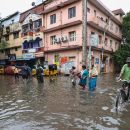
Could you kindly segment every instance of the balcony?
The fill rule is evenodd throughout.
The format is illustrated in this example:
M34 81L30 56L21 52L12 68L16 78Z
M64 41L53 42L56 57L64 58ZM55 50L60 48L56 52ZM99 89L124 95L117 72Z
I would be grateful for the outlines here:
M114 32L110 30L110 27L108 23L101 18L97 16L98 17L93 16L95 17L89 17L88 20L88 24L93 27L96 28L101 31L106 32L106 34L116 39L121 40L122 38L122 36L120 32L118 33L114 33Z
M19 23L15 23L11 25L10 26L10 32L14 32L22 30L21 29L20 24Z
M61 25L47 29L44 29L44 33L48 33L54 31L61 29L68 28L66 27L71 27L77 25L82 24L82 21L80 20L76 20L76 21L69 23L67 23L63 25Z
M8 35L10 32L10 27L4 27L3 30L3 35Z
M20 24L19 23L15 23L8 26L9 27L4 27L3 30L3 35L5 35L18 31L22 30L21 29Z
M5 55L5 53L2 53L0 56L0 59L8 59L8 57L9 56Z
M45 14L51 12L52 12L60 8L62 8L68 5L71 5L72 3L80 1L81 0L60 0L58 1L54 1L52 2L51 0L51 3L45 5L44 7L44 11L42 12L41 13L41 14Z
M24 39L22 40L26 40L29 41L33 39L33 32L31 31L27 32L22 32L21 37Z

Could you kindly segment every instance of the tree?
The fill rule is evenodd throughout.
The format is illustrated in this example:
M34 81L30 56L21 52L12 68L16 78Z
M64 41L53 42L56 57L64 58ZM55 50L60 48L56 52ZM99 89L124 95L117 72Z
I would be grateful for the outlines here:
M126 62L126 59L129 55L130 57L130 44L123 44L125 45L121 45L121 47L114 53L113 57L116 65L118 65L120 69Z
M119 66L119 68L120 70L123 65L124 65L127 58L128 57L130 57L130 13L129 11L123 19L123 23L122 28L123 39L125 39L124 42L126 42L122 45L120 47L114 54L113 57L115 64Z
M7 48L8 44L4 39L1 39L0 46L0 50L5 50L3 49Z
M130 13L129 11L123 19L122 31L123 35L123 39L125 39L125 42L130 44Z
M1 18L0 19L0 50L4 50L8 45L8 44L4 38L3 33L3 28Z

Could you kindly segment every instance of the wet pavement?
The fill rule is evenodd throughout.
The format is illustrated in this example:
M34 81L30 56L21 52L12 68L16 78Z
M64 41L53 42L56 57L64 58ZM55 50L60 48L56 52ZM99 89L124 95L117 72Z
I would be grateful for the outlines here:
M117 112L115 109L115 99L117 91L117 88L119 88L120 84L115 82L115 75L103 75L98 77L98 83L96 91L92 92L84 91L78 86L74 88L72 87L70 82L69 77L64 77L60 76L51 83L46 76L44 85L42 84L38 84L36 79L34 78L26 84L21 80L19 81L15 81L14 77L10 76L0 76L0 130L130 130L130 104L128 104L121 110Z

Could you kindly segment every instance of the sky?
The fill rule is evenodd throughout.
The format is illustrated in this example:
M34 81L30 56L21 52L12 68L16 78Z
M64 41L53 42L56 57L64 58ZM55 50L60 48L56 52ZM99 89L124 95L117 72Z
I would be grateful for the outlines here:
M0 0L0 15L2 18L7 16L17 11L18 11L22 12L32 7L31 4L32 2L37 1L37 3L38 3L43 0ZM115 10L116 9L121 8L126 12L130 11L130 0L99 0L103 3L104 3L105 6L111 10Z

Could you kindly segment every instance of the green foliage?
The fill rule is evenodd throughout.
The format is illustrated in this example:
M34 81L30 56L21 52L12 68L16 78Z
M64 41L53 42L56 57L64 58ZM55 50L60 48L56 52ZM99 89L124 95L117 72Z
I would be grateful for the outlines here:
M114 54L113 56L115 64L119 66L120 69L125 63L127 57L130 57L130 13L129 11L123 19L123 23L122 28L123 39L125 39L125 43L127 44L121 45L121 46Z
M126 60L126 59L129 55L130 57L130 44L126 44L122 45L119 49L119 50L116 51L113 56L116 66L117 64L120 68L125 64Z
M8 45L8 43L4 40L2 39L0 43L0 50L4 50Z
M123 19L123 24L122 29L123 37L126 41L126 43L130 43L130 13L129 11Z

